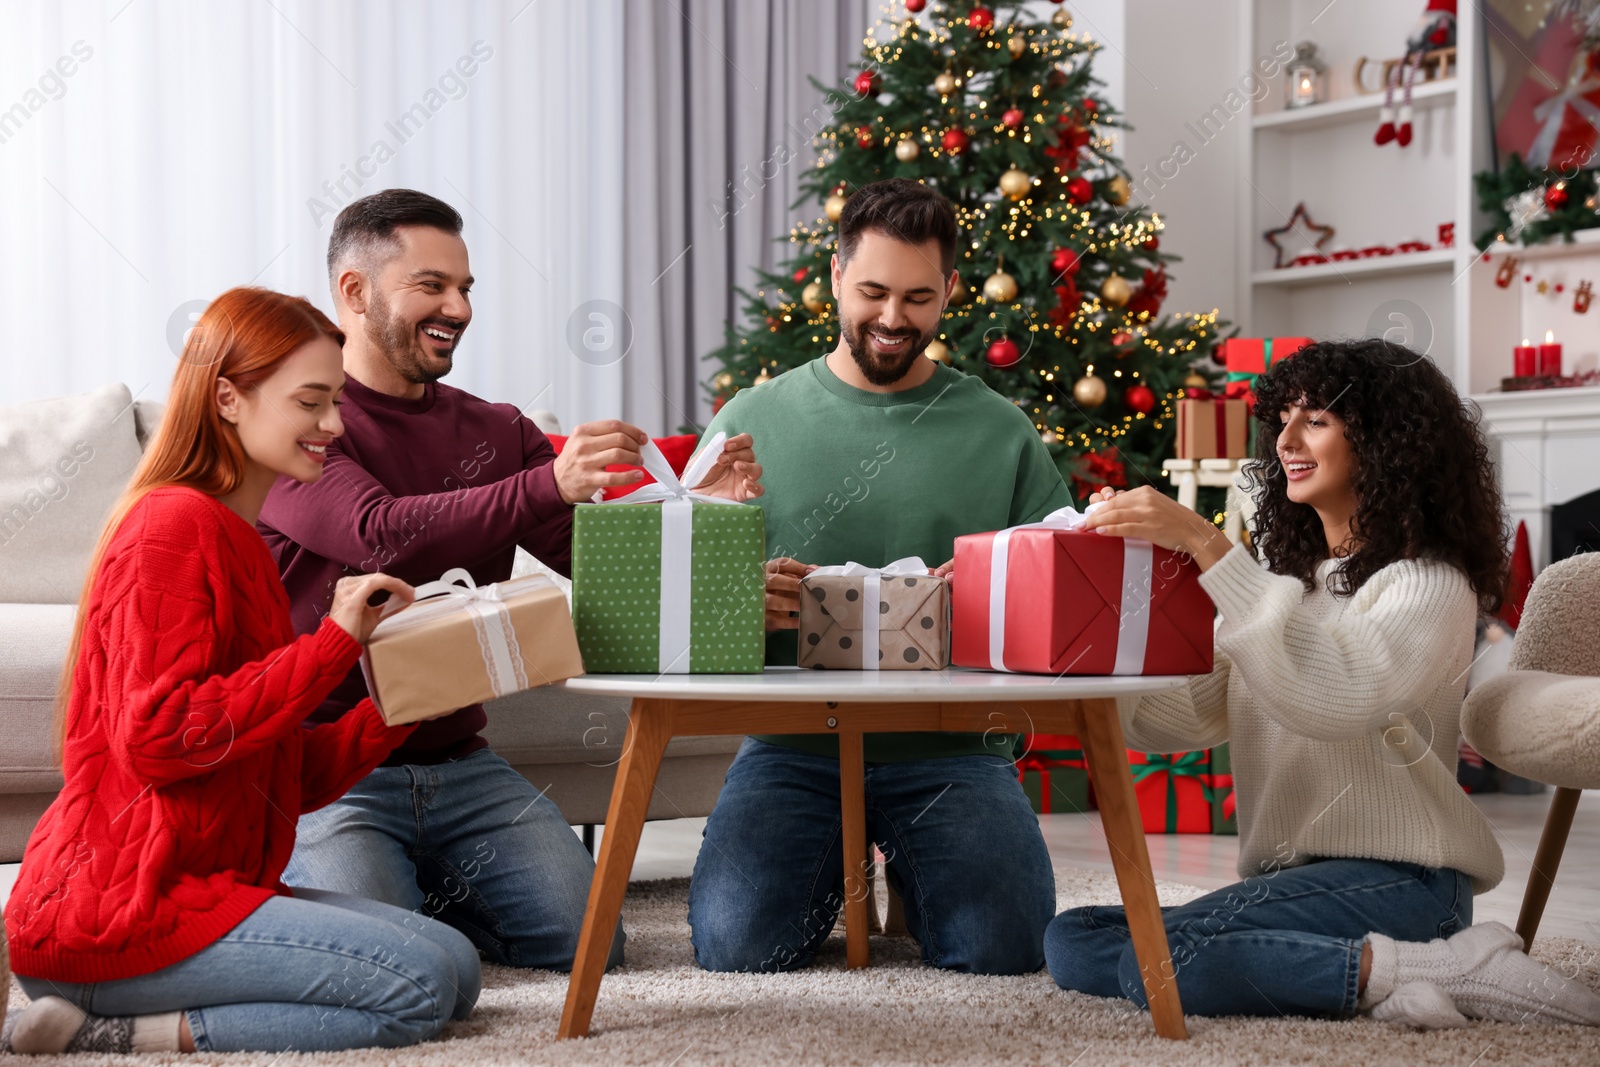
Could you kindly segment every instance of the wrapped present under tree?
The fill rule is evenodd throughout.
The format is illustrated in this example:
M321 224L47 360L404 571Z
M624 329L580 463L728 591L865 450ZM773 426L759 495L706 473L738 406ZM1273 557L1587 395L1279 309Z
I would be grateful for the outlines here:
M1092 807L1086 760L1078 739L1072 735L1054 735L1034 734L1023 737L1021 754L1016 761L1020 782L1034 812L1040 814L1088 812Z

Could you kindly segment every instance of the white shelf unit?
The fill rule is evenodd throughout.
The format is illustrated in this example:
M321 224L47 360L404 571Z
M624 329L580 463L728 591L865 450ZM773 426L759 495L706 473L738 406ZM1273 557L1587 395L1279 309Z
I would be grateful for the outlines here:
M1358 93L1351 76L1357 58L1368 56L1369 66L1402 53L1421 6L1382 0L1239 0L1246 62L1270 56L1281 42L1314 41L1328 66L1329 101L1301 109L1283 109L1283 75L1274 79L1240 142L1238 278L1242 302L1240 324L1249 335L1336 337L1384 336L1426 350L1465 392L1484 391L1498 384L1499 374L1475 374L1470 354L1470 285L1462 282L1475 260L1472 175L1488 158L1487 125L1473 129L1485 107L1466 104L1482 97L1476 18L1463 17L1458 29L1458 61L1455 76L1416 84L1413 91L1414 141L1407 147L1373 144L1383 95ZM1275 270L1263 232L1281 226L1302 201L1315 222L1336 227L1324 252L1417 240L1433 246L1430 251ZM1439 247L1438 224L1455 224L1455 248Z

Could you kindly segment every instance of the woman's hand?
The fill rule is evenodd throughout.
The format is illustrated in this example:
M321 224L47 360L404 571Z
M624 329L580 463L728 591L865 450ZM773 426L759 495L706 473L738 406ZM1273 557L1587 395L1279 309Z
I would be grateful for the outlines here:
M416 596L412 586L392 576L379 573L341 578L336 584L329 617L359 643L366 644L378 622L390 605L396 603L403 607L412 603ZM368 602L379 593L387 593L388 597L375 605Z
M1123 492L1108 488L1091 495L1091 503L1105 503L1087 518L1084 528L1115 536L1141 538L1165 549L1188 554L1204 572L1223 557L1232 547L1225 535L1212 524L1151 486L1144 486Z

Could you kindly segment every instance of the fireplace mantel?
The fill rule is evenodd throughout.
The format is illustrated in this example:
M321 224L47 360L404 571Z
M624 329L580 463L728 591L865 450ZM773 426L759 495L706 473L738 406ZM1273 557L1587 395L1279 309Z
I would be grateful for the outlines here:
M1550 507L1600 488L1600 388L1570 388L1482 394L1471 397L1482 409L1492 455L1499 464L1503 490L1511 522L1526 521L1536 570L1550 562L1548 519Z

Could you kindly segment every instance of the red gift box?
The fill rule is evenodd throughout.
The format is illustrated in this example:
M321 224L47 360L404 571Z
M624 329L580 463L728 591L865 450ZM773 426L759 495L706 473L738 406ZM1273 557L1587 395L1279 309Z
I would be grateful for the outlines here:
M1035 673L1093 675L1126 674L1158 675L1208 673L1212 670L1214 605L1199 583L1199 569L1189 556L1152 546L1149 542L1075 530L1082 517L1068 507L1039 523L956 538L955 569L962 579L952 583L952 663L965 667Z
M1129 750L1128 754L1144 831L1148 833L1213 833L1213 802L1207 780L1210 776L1210 750L1198 750L1167 755L1142 753Z

